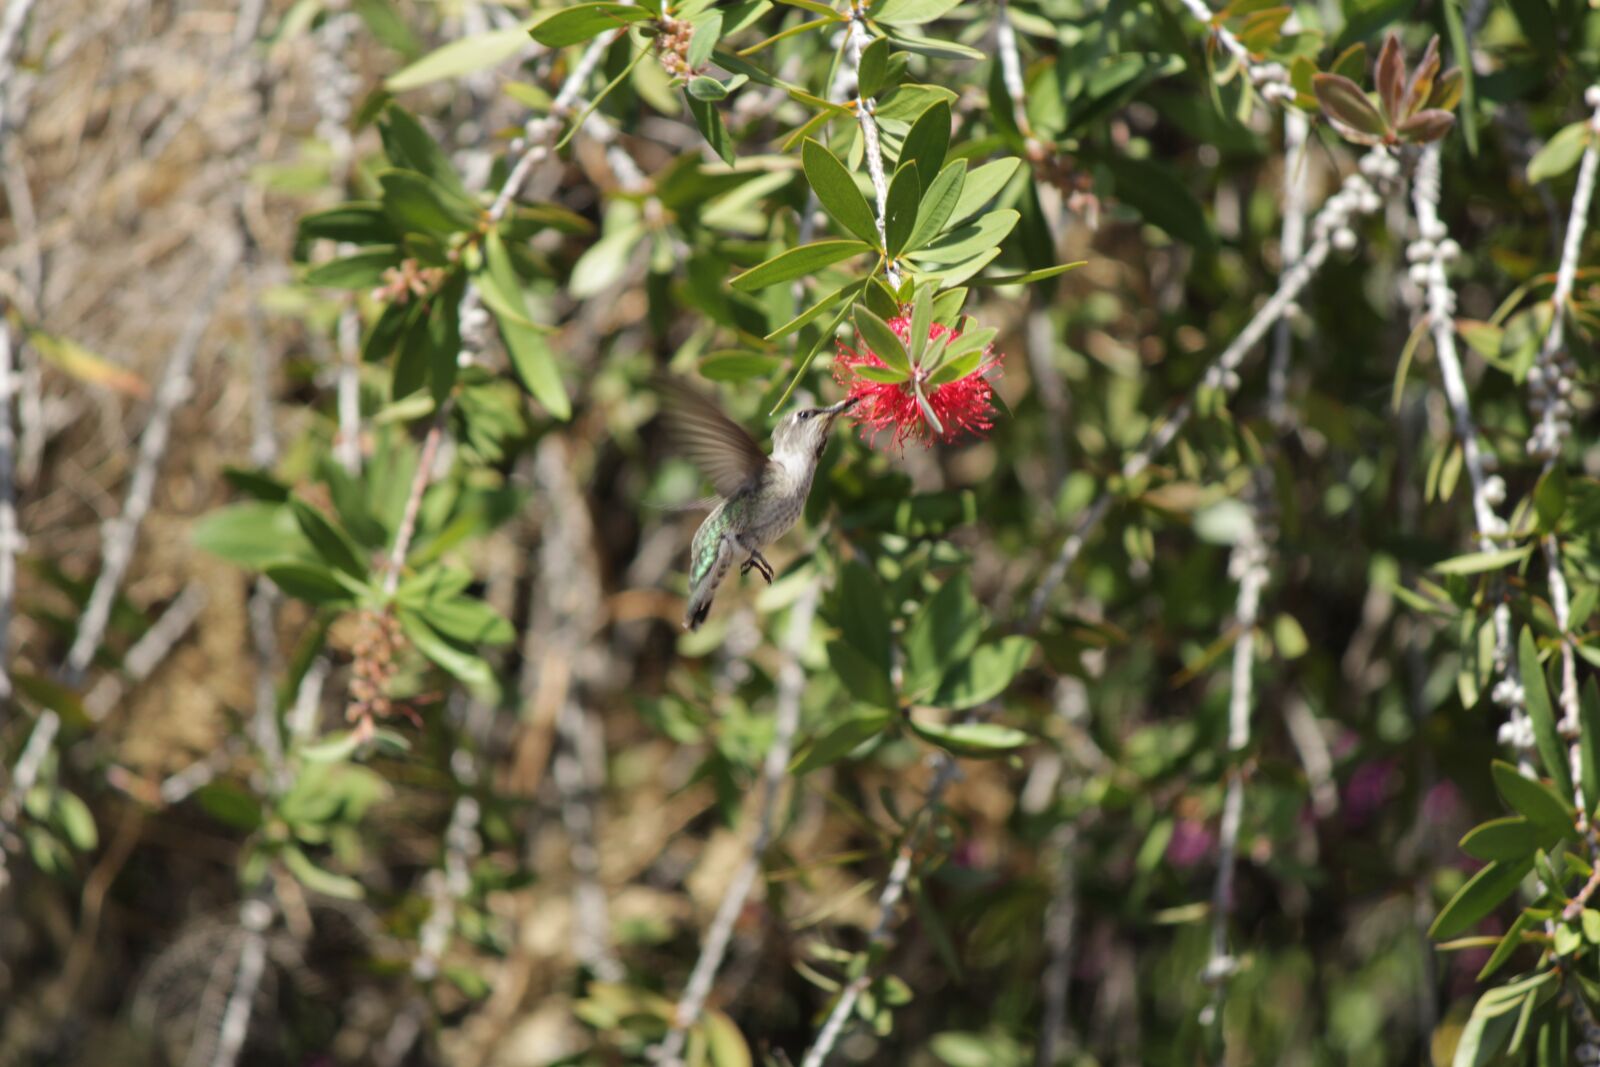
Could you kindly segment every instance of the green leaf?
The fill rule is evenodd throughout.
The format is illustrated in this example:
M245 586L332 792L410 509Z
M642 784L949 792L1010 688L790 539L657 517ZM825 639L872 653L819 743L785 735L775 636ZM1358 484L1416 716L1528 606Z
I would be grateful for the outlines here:
M527 31L522 25L473 35L452 41L408 65L385 80L385 88L392 93L403 92L446 79L458 77L496 66L527 48Z
M897 334L882 318L864 306L855 307L855 322L857 331L868 348L889 368L909 376L911 369L907 350Z
M754 291L811 274L842 260L873 250L872 246L862 241L848 240L827 240L790 249L738 275L729 282L732 287L742 291Z
M698 70L709 61L723 34L723 14L718 10L696 16L690 20L693 27L693 32L685 57L687 64L691 70Z
M913 258L939 264L957 264L988 251L997 249L999 244L1015 227L1020 218L1019 212L1009 209L997 209L970 223L948 233L913 254Z
M414 608L417 614L434 629L445 636L468 645L478 644L503 645L510 642L515 634L512 624L485 602L466 596L458 596L442 600L431 600Z
M907 697L919 701L933 691L950 665L965 660L977 646L984 624L983 612L972 592L970 575L964 569L945 581L926 602L907 628L904 636L905 664L904 686Z
M793 333L822 315L830 307L842 299L853 301L861 292L868 282L865 278L847 284L825 296L799 315L779 327L764 338L768 341L778 340Z
M556 11L536 24L528 31L535 41L552 48L559 48L587 41L605 32L620 29L631 23L649 20L652 16L644 7L612 2L591 2L572 5Z
M803 167L808 181L825 210L844 228L866 242L876 244L878 237L876 222L871 208L845 166L825 147L815 140L807 139L802 146Z
M1516 861L1531 857L1538 850L1550 850L1561 838L1560 834L1532 823L1523 816L1508 816L1482 823L1466 834L1460 841L1460 847L1470 856L1485 861Z
M99 839L96 825L92 812L80 797L62 788L56 792L53 801L53 817L74 849L80 852L90 852L97 847Z
M879 0L868 9L868 16L875 21L897 25L921 25L941 17L960 4L961 0Z
M846 719L836 724L819 738L790 765L789 773L794 776L800 776L835 763L869 740L880 735L889 727L891 716L887 711L873 711Z
M317 238L368 245L392 243L396 236L381 203L352 201L321 211L302 216L298 223L297 240L304 241Z
M298 497L291 497L289 504L292 515L319 558L325 563L350 575L361 582L368 577L368 567L361 559L356 547L347 534L337 528L319 511Z
M1547 533L1556 531L1565 513L1568 499L1568 481L1565 467L1557 465L1543 475L1535 487L1533 497L1540 530Z
M1479 982L1485 981L1506 962L1514 951L1524 943L1523 933L1535 923L1527 911L1518 914L1476 977Z
M404 633L419 652L450 674L469 686L486 687L492 684L493 676L489 665L473 652L444 637L412 610L402 607L397 614Z
M887 37L898 48L934 59L963 61L970 60L984 60L989 58L984 52L956 42L942 39L920 37L891 31ZM909 118L909 114L900 114L897 108L896 113L886 117ZM907 105L906 110L913 114L919 110L913 105ZM949 98L954 99L953 92Z
M735 157L734 149L719 110L713 102L699 99L686 92L685 97L687 107L697 126L711 148L725 163L732 165Z
M377 178L383 190L383 202L386 213L402 231L423 233L442 240L455 233L472 229L477 225L478 213L472 206L452 196L442 185L416 171L395 169L380 173Z
M898 256L905 247L917 220L918 209L921 201L921 188L916 167L910 163L901 166L892 179L887 196L884 221L886 249L891 258Z
M1531 857L1520 862L1508 863L1497 861L1489 863L1464 884L1440 912L1428 931L1430 937L1437 940L1454 937L1470 928L1514 893L1524 876L1532 869L1533 861Z
M1075 261L1020 274L974 278L969 284L973 287L991 287L1029 284L1051 278L1085 265L1088 261Z
M1201 249L1210 249L1216 242L1206 220L1204 209L1189 187L1168 165L1152 160L1139 160L1117 154L1106 161L1115 180L1117 197L1139 213L1145 220L1176 239Z
M369 246L352 254L317 265L305 274L302 281L306 286L357 290L375 287L382 282L384 270L399 265L401 257L398 247L391 245Z
M717 79L703 75L697 75L688 82L686 90L690 97L700 101L713 102L725 99L729 94L728 89Z
M1492 762L1491 771L1497 791L1512 809L1546 830L1566 836L1574 832L1574 810L1548 786L1524 776L1511 764L1499 760Z
M897 384L910 380L910 371L902 371L889 368L869 365L858 365L852 368L851 373L871 381L886 384Z
M295 846L291 845L284 848L282 855L285 865L293 876L306 888L314 892L341 899L358 900L363 898L364 892L360 883L352 878L330 872L316 865Z
M1547 775L1555 784L1556 790L1564 799L1571 800L1573 793L1566 748L1561 742L1544 672L1531 631L1525 626L1521 632L1518 645L1518 665L1527 709L1534 732L1536 745Z
M1466 575L1482 573L1503 568L1522 561L1530 555L1534 546L1529 544L1522 547L1478 552L1458 556L1434 565L1432 570L1443 574Z
M1584 796L1591 812L1595 810L1597 801L1600 801L1600 685L1592 675L1587 680L1581 691L1580 700L1581 733L1580 740L1580 769Z
M1569 125L1559 131L1533 155L1527 166L1527 179L1530 184L1548 180L1565 173L1577 164L1583 153L1593 141L1589 120L1585 118Z
M1011 636L975 649L970 656L948 668L939 685L932 703L949 709L958 710L974 707L998 696L1004 692L1032 655L1035 645L1031 637Z
M457 197L469 202L472 198L444 152L415 117L396 104L389 103L378 123L384 146L385 154L394 165L424 174Z
M1021 160L1011 156L970 170L960 196L949 220L949 224L960 224L977 213L1011 181L1021 164Z
M313 763L337 763L342 762L352 755L361 744L362 738L353 729L329 733L315 743L302 746L297 751L301 758Z
M517 376L537 401L556 419L564 421L571 417L571 405L555 363L554 355L542 330L525 326L510 317L496 314L496 323ZM485 239L486 280L498 291L500 300L511 301L515 310L526 311L522 290L508 251L497 231L490 230Z
M905 722L913 732L928 742L959 756L974 758L993 758L1006 755L1028 744L1032 740L1028 734L1013 728L991 723L956 723L951 725L923 723L908 717Z
M944 167L951 139L952 121L951 106L946 102L940 100L918 117L904 137L896 167L911 163L916 165L920 183L925 190L931 190L932 183Z
M851 696L864 703L893 710L897 705L891 681L886 668L875 662L847 641L834 639L826 644L830 666Z
M906 252L913 252L926 246L940 234L953 215L966 181L967 165L966 160L956 160L938 173L919 204L916 223L905 245Z
M750 352L725 352L711 355L701 361L698 368L700 375L710 381L725 382L739 382L767 376L777 371L783 363L778 357Z
M910 122L939 102L952 103L956 97L954 92L941 86L910 84L901 84L888 93L876 105L874 113L878 118Z
M266 502L248 502L216 509L203 516L194 526L190 539L197 548L239 565L253 569L261 569L268 563L282 561L287 557L309 553L311 547L305 541L293 516L286 507Z
M287 595L319 605L345 604L354 600L351 591L339 580L331 569L319 565L297 561L285 561L266 565L262 571Z
M832 597L832 614L846 641L870 662L880 667L887 676L890 666L890 625L883 587L874 571L861 561L850 561L841 567Z
M862 99L869 99L877 95L884 86L887 73L890 46L887 38L876 38L861 50L860 58L857 94Z

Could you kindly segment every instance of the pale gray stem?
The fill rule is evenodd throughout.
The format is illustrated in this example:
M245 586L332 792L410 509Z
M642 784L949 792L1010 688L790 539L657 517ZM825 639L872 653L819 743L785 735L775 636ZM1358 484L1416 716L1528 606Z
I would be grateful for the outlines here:
M1261 594L1270 576L1268 551L1259 526L1259 514L1254 514L1232 553L1229 570L1238 583L1235 617L1237 636L1232 655L1228 745L1230 767L1220 831L1219 856L1211 908L1211 953L1202 975L1214 988L1213 997L1201 1014L1202 1025L1211 1025L1217 1020L1228 979L1238 967L1228 948L1228 917L1230 913L1242 817L1245 770L1242 758L1250 743L1255 637Z
M1283 215L1280 240L1281 260L1285 267L1297 262L1304 253L1306 226L1308 172L1306 146L1309 124L1305 115L1297 108L1284 108L1284 136ZM1276 323L1273 341L1273 350L1268 379L1268 418L1282 433L1292 422L1292 412L1287 399L1293 335L1292 310Z
M887 944L894 923L895 913L909 881L914 851L943 793L959 772L955 758L941 753L928 795L897 854L884 887L877 900L877 919L869 938L869 950ZM804 1057L801 1067L823 1067L853 1013L861 995L870 986L870 976L864 975L848 984L833 1005L814 1043Z
M232 243L214 270L211 282L178 340L162 376L148 424L140 440L134 471L121 515L105 525L102 541L102 569L93 587L61 673L65 684L76 687L82 682L104 636L115 596L130 565L140 526L151 504L161 462L169 441L173 416L192 390L193 367L215 305L228 282L240 255L237 243Z
M192 580L141 637L131 646L123 657L121 675L108 674L98 679L84 700L85 711L92 720L100 721L110 712L130 684L135 685L147 679L195 624L208 599L204 584Z
M18 60L25 35L25 31L36 0L9 0L4 15L0 19L0 142L4 141L13 116L9 106L16 77Z
M353 304L345 307L341 312L336 331L338 366L336 390L338 429L334 444L335 459L348 474L359 477L362 464L360 391L359 315Z
M808 643L819 598L818 586L811 584L793 606L784 644L784 660L779 672L773 742L764 761L757 831L748 853L726 889L704 939L700 953L675 1012L672 1029L657 1051L656 1060L671 1067L680 1066L688 1029L698 1021L730 943L734 927L758 874L767 850L775 836L777 812L798 726L806 675L800 660Z
M273 914L271 906L261 900L247 900L241 906L240 918L244 938L240 951L234 986L226 1007L211 1067L234 1067L247 1038L255 1000L265 968L266 958L266 931L271 925Z
M880 133L874 114L875 100L860 93L860 65L862 53L868 44L864 15L860 8L852 6L848 21L844 65L851 69L856 95L854 108L863 140L864 156L876 201L875 221L880 242L886 249L887 241L885 224L887 207L888 185L883 163ZM886 264L885 275L890 286L899 287L901 273L892 261Z
M1445 394L1468 475L1478 547L1482 552L1503 546L1508 524L1494 511L1495 500L1504 496L1504 483L1489 473L1496 459L1483 453L1455 340L1454 313L1457 302L1445 269L1458 251L1438 213L1440 190L1440 150L1437 142L1423 148L1412 181L1412 197L1420 238L1407 252L1423 287L1427 318ZM1502 731L1502 739L1513 745L1524 771L1531 771L1532 730L1522 703L1515 665L1512 660L1510 607L1502 598L1491 613L1495 634L1495 669L1504 684L1495 686L1494 699L1508 710L1509 719Z
M1581 160L1554 290L1551 296L1551 321L1535 364L1529 375L1530 392L1539 423L1528 443L1528 453L1544 459L1546 472L1553 466L1570 431L1572 377L1563 361L1565 322L1587 225L1589 210L1600 165L1600 148L1595 143L1600 134L1600 85L1591 88L1586 96L1594 110L1589 121L1591 132Z
M1337 785L1334 779L1333 760L1327 741L1312 711L1302 698L1292 697L1285 704L1285 721L1291 741L1295 747L1307 776L1311 794L1313 812L1320 818L1330 817L1337 809L1339 801Z
M15 387L12 337L9 323L0 322L0 701L9 698L12 691L10 676L10 629L16 593L16 557L22 546L15 495L16 437L13 418Z

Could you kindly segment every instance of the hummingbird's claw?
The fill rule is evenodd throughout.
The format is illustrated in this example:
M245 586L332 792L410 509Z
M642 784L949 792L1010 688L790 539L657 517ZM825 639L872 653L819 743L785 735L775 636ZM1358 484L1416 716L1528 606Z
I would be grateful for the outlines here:
M768 585L772 583L774 575L771 565L758 553L753 552L741 567L741 575L747 575L751 569L757 569Z

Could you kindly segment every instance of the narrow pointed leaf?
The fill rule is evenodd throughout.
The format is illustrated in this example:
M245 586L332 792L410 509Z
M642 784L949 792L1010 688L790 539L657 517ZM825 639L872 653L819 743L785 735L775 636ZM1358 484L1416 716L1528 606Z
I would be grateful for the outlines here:
M1531 631L1525 626L1521 632L1518 644L1518 666L1527 710L1534 731L1536 746L1547 775L1563 798L1570 800L1573 794L1566 749L1560 739L1555 714L1543 669Z
M850 240L827 240L791 249L738 275L729 282L732 287L742 291L754 291L811 274L832 264L862 253L872 251L872 247L865 242Z
M864 241L875 244L878 239L876 223L871 208L847 169L828 149L815 140L807 139L802 148L803 166L807 179L824 209L848 231Z

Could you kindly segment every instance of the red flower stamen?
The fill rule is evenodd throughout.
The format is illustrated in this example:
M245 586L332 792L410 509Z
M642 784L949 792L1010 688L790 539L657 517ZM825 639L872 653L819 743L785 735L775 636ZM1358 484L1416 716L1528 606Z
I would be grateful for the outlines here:
M886 367L885 362L858 337L856 349L840 344L832 367L836 381L858 402L850 413L861 425L861 438L877 448L880 436L889 434L888 446L901 451L908 440L917 439L930 448L935 441L950 444L965 436L984 437L993 427L991 372L998 372L1003 358L989 346L972 372L962 378L931 386L927 384L928 371L913 367L913 377L901 383L880 383L855 372L859 366ZM889 320L887 324L908 347L911 321L904 313ZM915 385L921 381L923 395L941 426L937 429L929 422L916 396ZM952 340L961 334L937 323L930 325L928 340L934 341L950 333Z

